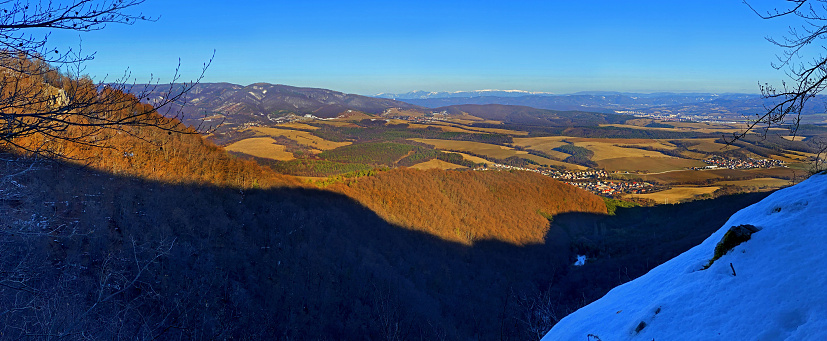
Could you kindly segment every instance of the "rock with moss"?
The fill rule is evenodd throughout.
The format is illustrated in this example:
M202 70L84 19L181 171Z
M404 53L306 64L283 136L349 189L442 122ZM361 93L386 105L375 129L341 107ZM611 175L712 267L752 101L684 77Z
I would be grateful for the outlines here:
M745 224L744 225L732 226L725 234L719 243L715 246L713 257L705 267L705 269L710 267L713 263L738 245L750 239L752 234L759 231L761 229L753 225Z

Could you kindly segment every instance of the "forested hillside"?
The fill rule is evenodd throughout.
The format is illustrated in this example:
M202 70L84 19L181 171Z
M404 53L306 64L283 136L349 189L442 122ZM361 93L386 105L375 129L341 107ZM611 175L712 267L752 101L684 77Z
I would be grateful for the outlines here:
M447 240L468 244L483 240L495 240L520 245L543 243L551 219L556 214L572 212L606 213L606 206L600 197L542 175L530 172L467 171L463 172L434 170L422 171L409 169L383 172L373 177L363 178L353 183L333 185L330 189L350 196L375 212L390 223L435 235Z

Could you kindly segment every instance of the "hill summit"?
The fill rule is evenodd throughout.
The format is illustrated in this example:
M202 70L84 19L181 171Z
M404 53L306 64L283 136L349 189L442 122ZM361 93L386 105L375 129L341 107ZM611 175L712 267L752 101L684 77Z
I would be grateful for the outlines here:
M635 280L615 288L602 298L564 318L542 340L785 340L814 340L827 338L827 271L827 262L823 249L827 236L825 221L827 217L827 175L816 175L798 185L778 191L761 201L734 214L723 227L702 243Z

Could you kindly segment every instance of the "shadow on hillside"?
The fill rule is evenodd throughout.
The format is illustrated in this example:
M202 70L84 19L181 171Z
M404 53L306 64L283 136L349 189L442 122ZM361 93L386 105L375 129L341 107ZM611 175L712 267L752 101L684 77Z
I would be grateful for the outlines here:
M111 289L100 274L117 273L125 278L140 277L133 285L86 315L58 310L54 321L83 319L83 329L104 340L118 334L136 338L345 339L526 339L534 337L529 328L541 322L531 320L539 302L550 305L557 319L604 294L613 287L639 275L695 245L719 228L732 213L763 198L766 194L750 194L672 206L620 209L615 217L576 213L556 215L544 244L520 247L496 241L481 241L471 247L438 239L431 235L392 226L350 198L327 191L289 188L244 191L208 186L172 185L84 170L61 164L54 164L20 178L30 194L22 200L1 202L22 218L38 216L73 233L49 233L33 239L4 236L12 249L26 250L25 260L41 274L37 283L44 289L61 287L66 297L54 294L53 299L68 306L92 307L97 293ZM571 267L576 254L587 254L593 261L582 267ZM153 245L174 245L161 258L153 259ZM27 316L0 319L8 326L19 324ZM0 299L7 300L21 292L5 289ZM143 273L133 264L146 264Z

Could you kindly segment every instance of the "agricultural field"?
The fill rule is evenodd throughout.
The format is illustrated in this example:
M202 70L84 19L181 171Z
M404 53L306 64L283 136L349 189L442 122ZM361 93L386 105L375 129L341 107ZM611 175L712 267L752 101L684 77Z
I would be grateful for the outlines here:
M261 137L257 138L250 138L239 141L225 147L226 151L236 152L250 155L261 158L277 160L283 161L287 161L295 159L293 154L285 151L285 146L276 144L276 141L268 137Z
M597 162L608 159L625 158L671 158L669 156L657 151L644 150L636 148L631 148L621 147L621 144L617 143L616 139L608 140L595 139L591 138L587 139L572 138L566 140L572 142L573 145L591 150L595 154L591 159ZM651 140L646 144L653 143L661 144ZM628 142L622 145L633 144Z
M288 129L261 127L255 127L250 129L260 135L269 136L283 136L293 140L302 145L321 150L329 150L352 144L349 142L335 142L326 140L319 137L308 132L296 130Z
M788 183L793 179L801 177L805 172L789 168L773 168L769 169L746 169L742 170L736 169L696 170L685 170L648 174L617 174L616 177L624 179L633 179L667 185L675 184L696 183L719 183L723 181L738 181L747 179L762 178L769 178L780 179Z
M762 189L765 188L779 188L789 186L793 183L789 180L774 178L755 178L755 179L732 181L722 181L716 182L716 185L726 185L744 187L750 187Z
M563 167L576 170L584 170L586 167L549 159L540 156L529 154L525 151L519 151L509 147L505 146L469 141L439 140L440 139L419 139L415 138L410 140L431 145L437 149L461 152L470 153L496 159L504 160L510 157L518 157L530 160L540 165Z
M562 141L568 138L564 136L548 136L546 137L514 138L513 141L513 145L528 149L539 151L551 156L564 159L570 155L554 150L554 149L569 143Z
M741 148L733 145L727 145L723 143L716 142L717 139L709 138L702 138L700 139L681 139L680 141L690 144L687 149L694 151L705 153L713 153L725 151L730 150L737 150Z
M521 152L509 147L499 145L484 143L469 141L458 141L450 140L430 139L414 138L409 140L430 145L437 149L471 153L485 156L497 159L505 159L512 156L524 155L528 152Z
M637 129L665 131L682 132L688 131L702 133L724 133L728 134L735 133L742 131L744 127L740 125L727 125L692 122L657 121L653 121L656 123L673 126L672 128L654 127L646 127L640 125L641 121L634 120L631 125L629 121L624 124L602 124L601 126Z
M459 152L453 152L460 155L466 160L475 163L489 165L487 164L492 164L492 162L487 160L486 159L471 155Z
M678 203L682 201L694 199L696 196L705 194L710 195L721 187L715 186L708 186L704 187L675 187L662 191L653 193L641 194L626 195L623 197L628 199L633 198L639 198L652 200L659 204Z
M294 129L301 130L310 130L310 131L319 129L319 127L303 123L297 122L289 122L291 123L286 123L278 124L277 127L280 128Z

